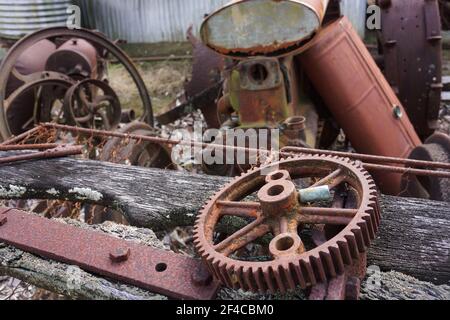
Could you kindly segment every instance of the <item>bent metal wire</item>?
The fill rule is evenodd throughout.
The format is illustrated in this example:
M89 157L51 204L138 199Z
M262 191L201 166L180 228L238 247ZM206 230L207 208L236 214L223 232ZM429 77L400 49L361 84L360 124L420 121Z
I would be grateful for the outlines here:
M301 154L318 155L328 155L349 158L353 160L363 161L362 166L369 171L380 171L421 176L429 176L450 179L450 171L441 171L450 169L450 163L434 162L388 157L377 156L362 154L332 151L304 148L298 148L290 147L281 150L280 152L275 152L282 158L284 158ZM190 140L175 140L154 136L146 136L83 128L76 127L51 123L46 123L39 126L44 129L51 129L94 136L107 137L116 137L124 139L131 139L149 141L157 144L168 145L182 145L206 147L214 147L229 150L249 152L255 152L271 154L275 153L272 151L227 145L211 144ZM393 166L394 163L404 166ZM433 170L435 169L443 169L441 170Z

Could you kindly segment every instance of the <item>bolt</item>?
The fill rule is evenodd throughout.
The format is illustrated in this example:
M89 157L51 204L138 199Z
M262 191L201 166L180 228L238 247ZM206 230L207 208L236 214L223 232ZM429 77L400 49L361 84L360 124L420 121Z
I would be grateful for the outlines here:
M6 224L7 221L7 217L5 216L0 216L0 226L4 226L2 225Z
M116 263L124 262L127 261L130 255L130 249L128 248L118 248L111 252L110 252L109 256L112 261Z
M403 113L401 107L397 105L396 106L395 105L393 109L394 117L397 119L401 119L403 117Z
M197 267L197 268L191 275L191 280L194 285L200 287L205 287L209 285L212 281L213 280L212 276L205 266L201 265Z

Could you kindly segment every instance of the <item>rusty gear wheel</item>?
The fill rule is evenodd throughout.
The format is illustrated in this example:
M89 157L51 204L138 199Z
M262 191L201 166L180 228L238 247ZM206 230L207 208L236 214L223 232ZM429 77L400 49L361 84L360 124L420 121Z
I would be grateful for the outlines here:
M352 266L363 257L375 236L381 219L376 186L368 172L362 167L361 163L337 157L305 155L300 157L284 159L279 162L251 170L237 178L212 197L202 210L195 225L194 242L199 253L211 272L221 283L231 288L257 292L285 292L298 286L305 288L330 280L344 273L346 268ZM244 219L247 225L227 238L218 239L216 229L222 218L232 216ZM245 257L235 254L258 242L267 251L267 259L262 261L261 257ZM315 245L313 240L308 242L304 233L320 225L325 230L326 238L323 244ZM342 190L346 190L346 203L341 207ZM307 187L300 190L298 184L302 184ZM260 202L249 202L256 198Z

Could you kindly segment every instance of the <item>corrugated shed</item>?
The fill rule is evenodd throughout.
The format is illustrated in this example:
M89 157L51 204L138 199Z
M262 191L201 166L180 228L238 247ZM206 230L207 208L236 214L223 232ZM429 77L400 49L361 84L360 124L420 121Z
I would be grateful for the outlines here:
M341 0L341 10L344 15L347 16L361 37L364 37L365 33L366 25L366 20L367 0Z
M66 26L69 15L66 10L71 3L71 0L0 0L0 38L18 39L27 34L38 30L44 28L60 26Z
M82 21L89 27L94 27L111 37L124 39L131 43L148 42L175 41L186 41L186 29L192 24L194 25L194 31L198 29L203 19L204 15L212 12L229 1L225 0L119 0L77 0L82 9Z
M98 29L114 39L118 38L126 40L130 43L172 41L184 41L187 28L193 23L194 31L198 30L205 14L211 13L230 1L226 0L113 0L75 0L82 7L82 19L85 26ZM341 0L343 11L355 25L362 36L364 32L364 25L366 0Z

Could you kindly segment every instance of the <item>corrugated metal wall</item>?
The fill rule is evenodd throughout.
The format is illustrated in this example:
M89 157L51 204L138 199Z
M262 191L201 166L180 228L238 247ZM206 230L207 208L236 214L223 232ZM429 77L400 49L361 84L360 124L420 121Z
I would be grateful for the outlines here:
M113 38L119 38L124 39L131 43L142 42L185 41L186 31L190 24L193 24L196 31L203 19L204 14L210 13L230 1L228 0L118 0L78 0L82 8L82 20L87 23L89 27L95 27Z
M230 1L226 0L114 0L75 0L82 7L82 20L86 26L100 30L112 38L124 39L131 43L171 41L185 41L185 34L189 24L194 24L194 30L198 30L204 15L212 12ZM343 11L357 27L361 35L364 31L364 21L366 0L341 0Z

